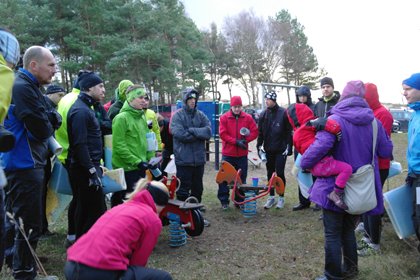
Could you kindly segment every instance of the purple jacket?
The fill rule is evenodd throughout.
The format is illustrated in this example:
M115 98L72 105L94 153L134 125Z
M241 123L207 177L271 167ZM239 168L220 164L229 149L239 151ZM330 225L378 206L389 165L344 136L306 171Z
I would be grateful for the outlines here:
M338 102L328 113L329 117L339 123L342 131L342 137L340 142L336 142L336 136L325 131L319 131L316 135L316 140L307 150L303 155L301 159L300 166L305 169L311 168L332 148L334 148L333 155L334 159L345 162L351 165L354 173L359 167L372 162L372 141L373 135L372 122L375 116L366 101L359 97L351 97ZM376 195L378 203L374 209L364 214L375 215L382 214L383 210L383 200L377 156L381 158L388 158L391 156L393 145L380 121L376 119L378 126L378 131L374 163L375 161L375 177ZM335 183L335 177L319 177L312 186L309 191L311 201L320 205L324 208L340 212L344 211L338 207L326 197L333 190Z

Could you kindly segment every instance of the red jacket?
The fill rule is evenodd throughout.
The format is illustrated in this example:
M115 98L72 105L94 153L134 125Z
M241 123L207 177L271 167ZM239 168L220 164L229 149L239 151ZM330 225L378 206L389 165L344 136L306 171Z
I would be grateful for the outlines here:
M391 134L393 122L393 118L391 113L380 103L377 89L376 85L369 83L365 83L366 91L365 98L370 107L373 111L375 118L381 121L382 124L389 137L391 137ZM390 169L390 158L386 159L382 159L378 157L379 169Z
M220 136L223 142L222 155L235 157L246 156L248 155L248 150L245 150L236 145L236 139L246 139L247 141L246 145L248 148L248 143L254 140L258 137L258 129L252 117L248 114L242 111L239 117L237 118L232 114L232 110L230 110L221 116L220 121L220 126L219 130ZM240 130L244 127L250 130L250 134L246 138L240 134Z
M94 268L110 270L126 270L128 265L145 266L152 251L156 243L162 227L161 221L157 215L156 208L152 197L146 189L136 194L132 201L124 203L109 210L103 215L96 222L87 233L77 240L75 244L68 249L67 254L67 260L77 262Z

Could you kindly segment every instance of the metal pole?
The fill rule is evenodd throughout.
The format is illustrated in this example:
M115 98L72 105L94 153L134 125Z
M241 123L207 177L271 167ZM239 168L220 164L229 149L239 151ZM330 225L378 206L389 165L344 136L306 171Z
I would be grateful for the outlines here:
M214 137L215 147L215 170L219 170L219 118L219 101L217 100L213 103L215 103L215 133Z

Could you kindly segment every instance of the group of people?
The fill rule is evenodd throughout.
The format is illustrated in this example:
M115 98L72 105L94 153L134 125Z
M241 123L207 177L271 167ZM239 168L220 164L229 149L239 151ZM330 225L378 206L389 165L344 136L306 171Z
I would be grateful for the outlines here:
M0 28L0 120L1 166L6 178L0 177L0 222L0 256L12 270L15 279L35 279L37 272L30 245L34 251L41 236L49 233L45 215L46 188L51 172L51 154L47 140L54 136L63 149L55 164L61 164L68 171L73 197L68 210L68 234L65 245L68 250L65 274L68 279L173 279L166 271L145 268L162 227L159 214L168 203L169 193L165 185L157 181L145 180L147 170L155 170L159 166L150 164L152 157L162 157L162 171L173 153L178 177L182 183L176 194L178 199L183 201L192 195L202 202L204 166L206 162L205 141L210 139L212 133L210 121L197 107L199 92L191 87L182 91L182 108L174 112L170 122L148 109L149 95L143 86L127 80L121 81L116 92L116 101L107 111L101 103L105 93L104 81L94 71L80 70L74 83L72 92L66 95L62 87L51 82L57 71L55 58L48 49L38 46L28 48L23 57L23 65L13 76L13 70L20 58L19 43L10 31ZM277 94L273 91L266 93L264 102L267 108L261 112L258 124L242 110L242 97L234 96L231 100L231 109L220 117L220 137L223 142L222 159L242 171L241 181L246 184L249 143L256 139L259 155L266 154L267 180L275 172L286 184L285 169L287 156L301 154L300 167L313 175L315 181L309 191L309 199L305 198L299 188L299 204L292 208L295 212L309 207L311 202L316 204L314 210L321 209L325 235L325 275L317 279L341 279L358 273L358 256L366 256L379 252L383 208L382 187L388 175L393 146L390 137L393 116L380 104L377 87L373 84L354 81L348 82L341 94L334 90L333 79L326 77L321 80L322 96L316 104L312 104L310 88L303 86L296 93L297 102L286 109L277 104ZM420 87L420 72L403 81L403 89L408 105L414 112L409 125L407 158L409 173L406 182L412 186L413 222L416 234L420 241L420 209L415 188L420 184L420 159L418 155ZM360 216L348 213L344 202L346 182L358 168L371 162L374 154L376 206L360 218L364 225L364 237L358 245L354 232ZM104 135L112 134L112 168L123 168L128 190L114 193L111 200L112 209L107 211L102 188ZM229 188L224 183L219 185L218 194L222 210L229 209ZM273 190L264 207L284 208L284 193L280 193L277 201ZM147 146L147 133L154 133L159 145L154 150ZM19 223L4 218L5 211L10 212L17 221L24 221L24 234L18 229ZM235 195L235 201L243 201L243 197ZM43 85L50 85L44 93ZM115 246L103 246L110 242Z

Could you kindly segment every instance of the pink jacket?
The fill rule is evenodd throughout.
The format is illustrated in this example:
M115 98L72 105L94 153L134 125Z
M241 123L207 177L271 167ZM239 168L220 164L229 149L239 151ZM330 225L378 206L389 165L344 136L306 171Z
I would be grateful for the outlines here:
M110 270L126 270L128 265L145 266L161 232L162 224L156 212L156 208L152 197L146 189L138 193L132 201L124 203L111 209L101 216L88 232L78 239L76 243L67 250L67 260L77 262L94 268Z

